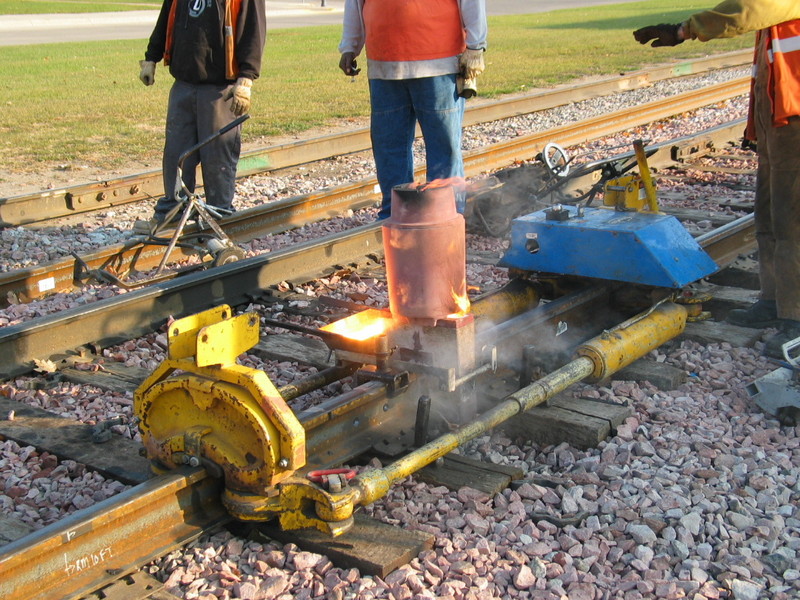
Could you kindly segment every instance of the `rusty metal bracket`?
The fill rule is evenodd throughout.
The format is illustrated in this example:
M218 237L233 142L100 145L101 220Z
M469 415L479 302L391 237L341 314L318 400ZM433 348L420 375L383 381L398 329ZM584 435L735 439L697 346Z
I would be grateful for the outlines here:
M373 370L368 368L358 370L355 374L357 385L360 385L366 382L375 381L382 383L387 387L388 394L390 397L405 391L409 385L410 377L408 371L402 371L398 372Z

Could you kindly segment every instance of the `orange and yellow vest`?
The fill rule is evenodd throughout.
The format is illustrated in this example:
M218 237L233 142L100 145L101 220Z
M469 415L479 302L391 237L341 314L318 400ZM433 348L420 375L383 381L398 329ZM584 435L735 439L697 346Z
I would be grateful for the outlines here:
M800 116L800 20L792 20L758 31L756 37L754 65L758 63L758 55L763 45L763 36L766 36L766 44L768 71L768 87L772 109L773 126L778 127L786 125L789 117ZM751 83L751 98L746 137L755 140L755 133L753 109L753 98L756 72Z
M225 0L224 29L225 62L226 68L226 78L230 80L235 80L238 73L238 63L236 59L235 46L235 34L240 13L242 0ZM174 41L174 29L178 0L173 0L169 13L167 26L165 50L163 59L165 66L169 65L171 60L172 48Z
M372 60L383 61L406 61L427 60L451 57L462 53L465 48L465 36L457 0L364 0L362 13L366 32L365 42L367 57Z

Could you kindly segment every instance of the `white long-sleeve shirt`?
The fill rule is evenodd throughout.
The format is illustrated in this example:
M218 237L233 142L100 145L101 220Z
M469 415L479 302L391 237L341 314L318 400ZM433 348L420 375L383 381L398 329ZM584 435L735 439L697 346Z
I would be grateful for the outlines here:
M459 72L458 60L457 56L428 60L406 61L379 61L371 59L367 60L368 77L374 79L410 79L455 73ZM466 34L466 47L473 49L486 49L487 28L485 0L458 0L462 23ZM346 0L343 21L343 32L339 47L339 53L352 52L357 56L362 52L365 42L366 34L362 11L365 0Z

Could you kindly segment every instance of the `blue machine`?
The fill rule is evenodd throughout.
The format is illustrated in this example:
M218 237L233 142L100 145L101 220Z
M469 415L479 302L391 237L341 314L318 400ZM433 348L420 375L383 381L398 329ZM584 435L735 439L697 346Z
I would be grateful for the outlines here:
M619 211L612 208L581 208L565 205L553 207L517 218L512 222L510 247L501 261L500 266L541 273L579 276L668 288L679 288L716 272L719 268L675 217L653 212Z

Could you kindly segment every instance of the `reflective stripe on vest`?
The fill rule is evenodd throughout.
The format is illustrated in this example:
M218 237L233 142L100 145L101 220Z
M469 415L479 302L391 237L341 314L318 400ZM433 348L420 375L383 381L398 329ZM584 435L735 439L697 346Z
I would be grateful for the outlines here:
M383 61L403 61L426 60L450 57L462 53L465 48L465 34L461 21L458 0L364 0L363 12L366 34L366 54L369 59Z
M800 20L793 20L769 28L770 39L771 43L769 55L770 65L770 86L773 114L773 124L776 126L787 125L788 117L800 115Z

